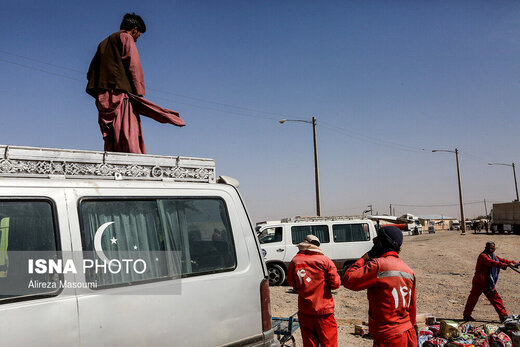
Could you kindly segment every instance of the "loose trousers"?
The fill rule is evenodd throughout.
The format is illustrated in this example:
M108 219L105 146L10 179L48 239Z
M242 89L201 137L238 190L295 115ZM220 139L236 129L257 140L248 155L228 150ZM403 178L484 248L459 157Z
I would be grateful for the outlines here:
M334 314L320 315L309 315L298 313L298 316L303 343L303 347L338 347L337 336L337 325Z
M470 316L473 310L476 305L481 294L484 293L484 294L490 302L498 314L501 321L509 315L506 310L501 297L497 291L488 289L488 288L476 285L473 285L465 307L463 315L466 316Z
M374 347L418 347L417 335L414 329L412 328L404 332L388 337L384 339L374 340Z

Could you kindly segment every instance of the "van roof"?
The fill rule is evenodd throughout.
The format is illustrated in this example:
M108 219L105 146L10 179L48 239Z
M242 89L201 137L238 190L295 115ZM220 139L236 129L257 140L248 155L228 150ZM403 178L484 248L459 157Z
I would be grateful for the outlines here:
M163 180L179 182L191 182L216 183L214 159L174 156L165 156L155 155L81 150L18 146L0 145L0 169L0 177L48 177L57 176L63 178L71 178L131 180Z
M332 221L347 220L354 220L365 219L358 216L297 216L295 217L283 218L281 219L281 223L287 223L308 222Z

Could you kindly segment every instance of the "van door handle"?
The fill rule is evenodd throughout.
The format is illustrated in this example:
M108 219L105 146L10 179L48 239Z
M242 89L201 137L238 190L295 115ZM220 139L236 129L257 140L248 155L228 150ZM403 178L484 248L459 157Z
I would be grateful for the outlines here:
M276 250L278 252L282 252L285 250L281 248Z

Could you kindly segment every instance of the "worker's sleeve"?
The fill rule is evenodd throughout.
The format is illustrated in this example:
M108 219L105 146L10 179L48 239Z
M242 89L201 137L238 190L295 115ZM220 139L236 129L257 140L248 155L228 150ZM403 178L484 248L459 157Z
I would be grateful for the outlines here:
M502 258L501 258L497 256L497 260L498 258L500 262L510 265L508 264L516 264L517 262L509 260Z
M483 264L488 266L491 267L495 267L504 269L507 267L507 263L504 263L500 261L496 261L492 259L487 255L483 253L481 253L480 257ZM497 257L497 259L498 259L500 260L501 259Z
M366 289L375 285L377 279L378 265L376 260L371 260L366 263L361 257L349 268L346 271L343 277L343 284L346 288L351 290L358 291Z
M326 281L331 289L338 289L341 285L341 279L337 271L337 269L334 263L329 259L327 263L326 274L325 273L326 279Z
M289 285L296 289L295 287L294 270L295 267L293 262L291 262L288 267L287 274L287 281Z
M141 96L145 94L144 76L137 48L133 38L129 33L123 32L119 35L122 43L122 59L126 69L128 70L130 79L136 94Z
M414 277L412 295L412 296L409 308L409 314L410 320L412 325L415 325L416 321L416 279L414 275Z

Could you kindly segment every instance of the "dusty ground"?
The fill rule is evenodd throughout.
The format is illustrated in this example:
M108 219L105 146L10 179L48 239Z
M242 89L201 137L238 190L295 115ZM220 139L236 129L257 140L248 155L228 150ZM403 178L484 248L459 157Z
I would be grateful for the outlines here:
M415 236L405 236L403 247L400 256L414 271L417 279L417 313L431 313L436 317L457 320L461 320L464 307L470 289L477 257L484 248L486 241L494 241L497 247L496 254L503 258L520 261L520 235L510 235L472 234L470 230L467 235L460 235L460 231L439 231L435 234L426 234ZM339 328L338 330L339 346L372 346L372 340L353 335L355 325L367 320L368 305L365 291L353 292L342 287L336 291L334 297L336 306L335 313ZM500 273L497 289L503 299L509 314L520 314L520 275L509 269ZM288 317L297 311L297 294L292 294L288 286L271 287L272 316ZM498 323L498 316L483 294L472 315L481 322L491 322ZM297 346L302 346L299 330L295 335Z

